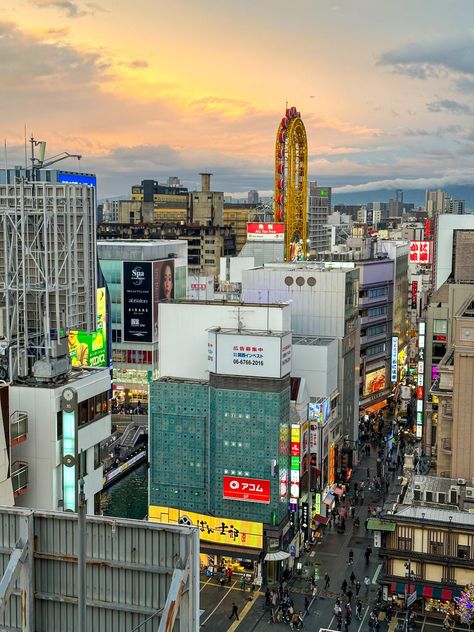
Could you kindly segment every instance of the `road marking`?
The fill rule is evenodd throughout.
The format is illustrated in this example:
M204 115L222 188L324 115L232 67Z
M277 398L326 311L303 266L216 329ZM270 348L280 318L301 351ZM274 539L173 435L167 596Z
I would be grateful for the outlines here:
M247 603L244 607L239 615L239 620L234 621L228 629L227 632L234 632L238 626L247 615L250 610L257 600L255 599L252 600L247 602Z
M216 611L220 605L226 598L229 594L233 586L227 589L225 594L221 600L220 600L216 606L210 613L206 619L201 623L201 627L207 622ZM234 582L234 586L235 584L237 582Z
M357 632L360 632L363 625L366 617L369 610L369 604L366 609Z
M202 586L200 590L201 591L204 587L205 586L211 581L212 577L211 578L210 576L206 582L202 582L201 580Z

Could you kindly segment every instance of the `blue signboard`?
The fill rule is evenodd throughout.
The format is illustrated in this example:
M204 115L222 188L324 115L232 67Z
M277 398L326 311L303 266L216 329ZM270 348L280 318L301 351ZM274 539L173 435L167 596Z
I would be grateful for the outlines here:
M83 184L91 186L96 187L96 177L95 175L75 173L65 172L58 172L57 179L58 183Z

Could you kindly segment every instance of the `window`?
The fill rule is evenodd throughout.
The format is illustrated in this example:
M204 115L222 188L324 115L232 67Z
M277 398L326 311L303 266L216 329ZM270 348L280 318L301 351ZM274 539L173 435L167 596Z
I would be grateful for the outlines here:
M411 551L412 549L412 542L411 538L403 537L398 537L398 549L406 551Z
M385 352L386 347L385 343L380 343L382 344L374 345L366 349L366 356L370 356L377 355L377 354Z
M62 439L63 435L63 426L62 411L61 411L57 413L57 440L58 440Z
M374 317L384 315L387 313L387 306L385 305L383 306L377 307L366 310L368 313L366 314L370 317Z
M386 287L380 287L382 288L377 288L369 289L368 293L368 297L371 298L381 297L389 295L388 294L388 288Z
M104 392L79 403L78 410L78 427L96 420L108 414L109 408L108 392Z
M459 545L458 543L457 552L457 557L461 559L470 559L470 547L467 545Z
M372 326L367 328L366 333L366 335L370 337L386 333L386 324L382 324L380 325Z
M101 464L100 451L100 443L98 443L94 445L94 470L98 469L99 468Z
M434 326L433 330L434 334L445 335L447 334L447 320L444 320L434 319Z
M213 259L205 259L205 264L213 264L215 263Z
M120 343L121 341L121 330L115 329L113 329L112 332L112 342Z
M444 553L444 545L442 542L436 541L430 541L430 550L429 552L434 555L443 555Z

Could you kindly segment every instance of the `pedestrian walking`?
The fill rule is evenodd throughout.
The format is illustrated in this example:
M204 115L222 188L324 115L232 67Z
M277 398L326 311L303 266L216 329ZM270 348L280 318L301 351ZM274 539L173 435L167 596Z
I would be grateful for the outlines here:
M364 579L364 583L366 590L366 595L370 594L369 593L369 590L371 582L370 578L367 574Z
M368 466L367 471L367 481L370 482L371 478L370 469Z
M359 596L359 594L361 587L361 582L358 580L356 580L355 585L356 596Z
M310 602L307 596L306 595L304 602L304 609L305 615L309 616L309 610Z
M353 566L354 557L354 553L352 549L349 551L348 564L349 565Z
M357 600L356 609L356 616L358 620L361 620L362 607L362 603L360 599Z
M345 594L346 594L347 587L347 583L346 579L344 579L341 585L341 589L344 595Z
M246 580L245 575L242 575L241 579L240 580L240 586L241 590L245 591L246 589Z
M370 557L372 553L372 549L370 545L368 545L366 549L365 554L366 564L369 564Z
M235 617L237 621L239 620L238 611L238 606L234 603L232 603L232 611L230 617L229 615L229 620L231 620L235 615Z
M313 601L314 600L316 600L318 595L318 587L316 583L313 587L312 592Z
M355 581L356 581L356 577L354 571L352 570L350 577L351 587L354 587Z
M330 577L328 573L326 572L324 576L324 589L326 590L329 588L330 584Z
M347 591L346 595L348 600L348 604L351 604L352 599L353 595L353 592L351 588L350 587Z

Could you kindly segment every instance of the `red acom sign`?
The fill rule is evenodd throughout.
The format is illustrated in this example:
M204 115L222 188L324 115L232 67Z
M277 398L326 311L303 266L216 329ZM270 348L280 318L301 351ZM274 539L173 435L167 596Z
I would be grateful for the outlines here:
M224 476L223 483L223 496L224 498L255 502L270 503L270 481L261 479L257 479L229 476Z

